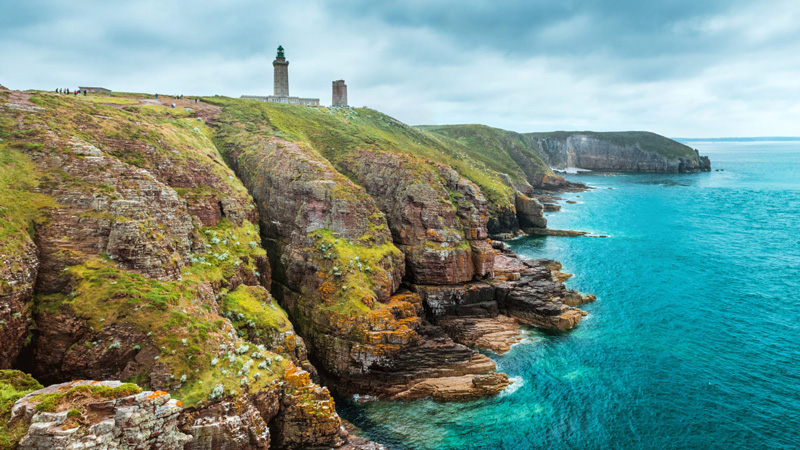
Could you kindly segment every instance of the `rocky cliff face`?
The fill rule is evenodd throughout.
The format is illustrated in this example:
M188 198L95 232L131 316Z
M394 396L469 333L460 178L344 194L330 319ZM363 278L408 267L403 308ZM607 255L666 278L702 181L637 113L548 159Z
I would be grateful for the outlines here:
M568 295L558 281L551 278L517 277L511 282L495 278L494 262L497 254L488 239L489 206L479 187L451 168L428 159L403 153L358 148L339 153L333 163L309 146L278 139L253 139L236 118L262 105L228 103L215 121L228 160L255 198L262 221L262 235L272 257L273 290L308 343L311 356L324 376L342 393L366 394L402 399L430 396L442 399L464 399L496 393L508 384L506 375L493 373L494 365L488 358L454 341L455 327L443 328L429 322L448 323L445 317L430 316L436 307L427 294L441 286L454 294L484 286L491 297L492 319L501 316L513 321L550 328L571 329L584 315L562 302ZM536 200L520 194L510 211L528 227L543 227L542 206ZM267 119L274 107L263 105ZM270 132L269 122L263 121L264 135Z
M7 369L13 367L26 340L32 320L32 297L39 266L36 248L29 236L22 235L20 245L14 249L8 249L1 254L0 271L0 342L4 343L0 348L0 369Z
M181 411L180 402L171 398L166 392L142 391L134 385L127 385L114 381L78 381L55 385L29 393L14 404L9 422L12 426L28 428L17 446L21 450L63 450L80 448L107 449L125 449L158 448L166 450L181 450L191 437L178 431L178 422Z
M0 255L0 336L8 342L0 351L0 367L26 367L42 382L58 384L21 402L20 416L0 437L30 448L87 444L86 438L104 445L199 449L376 448L373 444L350 438L322 381L343 394L365 394L397 399L461 400L497 394L510 383L491 360L468 345L502 350L519 337L519 323L560 330L574 327L584 314L574 306L588 299L564 288L550 263L521 261L488 239L492 224L543 228L542 205L525 194L515 194L496 173L424 134L381 117L368 119L373 135L354 146L340 128L355 116L320 119L320 110L224 101L224 108L186 102L190 108L171 108L149 99L57 96L0 91ZM134 385L72 383L74 379L129 380L155 392L145 395ZM345 150L322 147L318 132L341 139ZM414 152L399 151L392 133L400 133ZM304 128L291 121L300 112L316 119ZM34 381L15 391L14 400L33 390ZM0 389L11 384L2 375Z
M441 165L430 165L422 161L416 161L406 155L385 152L357 151L343 165L375 201L386 215L393 241L405 253L408 278L413 282L423 284L453 284L491 275L494 256L487 249L486 239L488 235L486 225L487 208L486 201L477 186L460 176L453 170Z
M313 370L288 318L267 291L271 269L259 237L257 212L249 195L220 156L202 119L215 108L192 112L131 100L125 110L95 104L87 99L16 93L0 104L0 129L3 160L2 195L12 194L14 208L3 210L2 236L12 236L14 245L5 245L1 279L0 314L12 319L0 326L0 333L13 339L0 356L2 365L13 364L22 348L26 363L38 378L51 384L73 379L132 379L153 389L171 392L187 405L176 420L194 439L192 448L244 448L340 446L347 438L328 391L313 382L304 367ZM222 411L234 412L237 419L202 421ZM30 345L25 346L31 317L37 322ZM15 180L36 180L26 185Z
M700 156L697 151L669 139L650 133L632 133L560 133L550 136L545 133L540 133L527 135L532 145L536 145L547 157L548 163L555 168L561 169L569 167L603 171L634 172L657 172L674 173L710 171L710 162L708 157Z
M453 223L458 212L437 203L438 195L448 195L443 189L433 194L422 184L409 190L417 209L407 209L407 202L388 212L408 222L407 228L391 227L371 196L360 187L342 175L313 149L279 139L272 139L243 146L232 146L227 151L228 158L256 200L262 220L262 235L273 257L273 292L285 307L303 335L319 368L341 392L407 398L437 394L415 390L414 386L428 379L465 379L469 387L456 394L441 394L466 398L497 393L507 385L507 376L498 374L474 387L470 381L493 371L494 365L488 358L453 342L440 330L425 323L420 297L399 288L407 266L417 269L408 276L450 277L456 282L473 277L474 269L470 247L465 243L463 232L438 225L441 219L425 209L426 202L443 208L440 212ZM462 249L452 258L438 256L430 265L452 268L450 274L436 274L426 262L432 258L424 244L430 235L440 243L458 241ZM391 242L394 232L405 245L406 256ZM436 221L437 226L428 233L424 221Z

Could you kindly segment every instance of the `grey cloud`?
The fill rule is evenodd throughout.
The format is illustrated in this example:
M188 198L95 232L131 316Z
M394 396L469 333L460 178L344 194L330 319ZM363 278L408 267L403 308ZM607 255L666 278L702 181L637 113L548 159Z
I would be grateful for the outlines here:
M268 2L253 0L217 2L135 0L124 2L89 0L67 2L30 0L0 2L0 82L14 88L52 88L92 82L127 91L240 95L272 92L271 62L277 44L285 45L290 62L291 92L330 101L330 80L344 78L348 82L351 104L372 106L410 123L482 123L522 131L557 129L646 129L671 135L800 134L800 64L795 57L800 51L800 6L793 1L696 0L646 1L621 0L429 1L377 2L373 0Z

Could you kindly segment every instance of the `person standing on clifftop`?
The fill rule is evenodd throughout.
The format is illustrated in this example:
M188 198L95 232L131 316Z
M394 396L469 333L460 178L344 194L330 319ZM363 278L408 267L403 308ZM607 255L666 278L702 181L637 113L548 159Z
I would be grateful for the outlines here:
M158 99L158 95L156 92L155 97L155 99Z

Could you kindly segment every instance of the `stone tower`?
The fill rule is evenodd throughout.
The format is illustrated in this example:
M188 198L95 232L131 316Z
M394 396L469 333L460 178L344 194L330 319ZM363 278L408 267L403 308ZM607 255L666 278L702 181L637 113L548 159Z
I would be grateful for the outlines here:
M274 96L279 97L289 97L288 67L289 63L284 56L284 50L282 46L279 46L277 50L277 58L273 61L274 71Z
M348 107L347 92L347 87L344 80L338 80L332 82L332 106L337 107Z

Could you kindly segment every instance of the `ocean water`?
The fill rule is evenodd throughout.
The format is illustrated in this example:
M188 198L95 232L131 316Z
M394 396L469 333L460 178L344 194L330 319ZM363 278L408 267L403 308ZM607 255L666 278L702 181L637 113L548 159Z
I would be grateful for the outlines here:
M549 334L527 329L528 339L503 356L489 354L516 383L497 398L465 403L438 403L433 401L353 403L339 400L342 415L363 429L367 437L396 449L800 449L800 142L697 143L690 144L711 157L713 169L725 169L702 174L650 175L576 175L569 178L597 187L593 191L563 195L578 204L562 203L563 211L547 215L551 228L588 230L609 238L525 237L509 243L522 256L562 260L565 271L576 274L566 285L598 296L598 302L582 307L591 314L571 333Z

